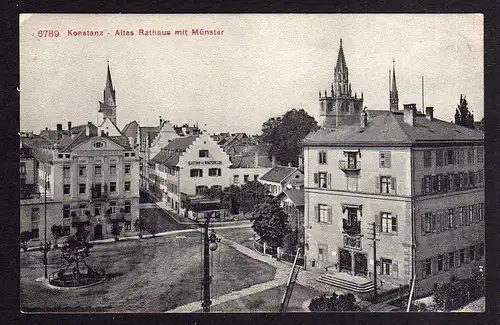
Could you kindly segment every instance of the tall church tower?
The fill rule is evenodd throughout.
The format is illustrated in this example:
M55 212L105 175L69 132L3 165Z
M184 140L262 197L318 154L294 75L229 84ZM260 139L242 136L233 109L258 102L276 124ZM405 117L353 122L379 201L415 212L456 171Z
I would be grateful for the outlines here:
M357 93L352 94L351 85L349 81L349 76L343 49L342 39L340 39L340 46L336 65L334 69L334 82L331 86L330 92L328 95L326 88L323 94L319 91L320 115L320 125L325 128L333 129L342 125L354 123L358 123L360 114L363 106L363 92L358 99Z
M99 113L102 113L102 120L108 119L115 125L117 125L116 120L116 102L115 91L113 87L112 82L109 65L109 61L108 60L107 70L106 85L104 90L103 101L99 101Z
M392 82L392 88L391 85L391 80L389 75L389 82L390 92L389 96L390 100L390 111L393 112L397 112L398 110L398 93L396 83L394 60L393 58Z

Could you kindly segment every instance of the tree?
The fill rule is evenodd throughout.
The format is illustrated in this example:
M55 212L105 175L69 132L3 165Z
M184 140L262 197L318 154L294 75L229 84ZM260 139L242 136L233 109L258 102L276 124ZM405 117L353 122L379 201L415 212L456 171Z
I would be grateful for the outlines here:
M84 259L90 255L90 249L94 246L87 242L85 238L79 238L76 236L69 236L61 248L61 255L64 260L68 263L66 270L61 269L58 273L59 280L64 281L65 279L65 271L75 262L75 266L73 270L73 280L77 280L77 284L81 279L82 274L80 272L80 263L83 262L88 269L87 276L93 275L93 271L86 263Z
M288 216L280 206L278 200L269 196L264 202L255 207L252 213L252 228L263 241L272 247L283 247L283 239L285 235L289 230L288 223Z
M312 311L318 311L322 312L333 311L358 311L362 310L356 303L356 299L352 293L338 295L334 293L330 296L323 295L323 296L312 299L312 300L308 308Z
M139 218L135 220L134 225L135 230L139 232L139 238L142 238L142 231L146 231L146 220L143 218Z
M20 241L22 249L26 252L28 248L27 245L27 244L33 237L31 232L29 231L22 231L20 235Z
M460 102L458 106L457 104L457 107L455 115L455 124L463 126L471 129L475 129L474 124L474 118L468 108L468 104L466 99L465 96L460 95Z
M119 240L119 236L122 230L122 226L120 224L118 220L114 220L110 223L112 224L111 231L111 233L114 237L115 241L117 241Z
M275 156L279 164L284 165L290 163L298 167L299 157L302 147L301 142L310 132L318 129L317 123L313 117L307 114L306 110L300 109L301 110L292 109L285 114L282 118L272 118L265 122L262 127L262 140L270 145L268 156Z
M56 224L52 225L51 230L53 236L55 240L55 242L54 247L58 247L57 240L61 237L63 236L63 227L60 225L54 225Z
M253 211L254 207L264 202L267 196L267 190L265 186L261 183L257 181L251 181L242 185L239 194L239 203L241 212L246 213L250 213Z

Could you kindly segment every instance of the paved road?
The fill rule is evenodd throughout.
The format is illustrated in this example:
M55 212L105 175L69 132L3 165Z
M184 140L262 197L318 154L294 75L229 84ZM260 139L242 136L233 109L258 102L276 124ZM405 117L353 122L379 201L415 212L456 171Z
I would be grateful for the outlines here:
M159 208L153 203L148 203L144 204L140 204L140 214L141 218L150 219L156 220L158 227L158 232L162 232L185 229L196 228L198 227L195 225L186 225L177 223L168 213L163 210Z

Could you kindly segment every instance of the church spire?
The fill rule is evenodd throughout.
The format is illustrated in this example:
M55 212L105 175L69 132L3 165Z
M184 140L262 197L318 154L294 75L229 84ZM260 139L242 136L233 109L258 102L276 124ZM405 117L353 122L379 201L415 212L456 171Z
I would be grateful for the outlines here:
M348 76L348 70L345 59L342 43L342 39L340 39L340 45L337 60L336 66L334 70L335 92L337 94L340 96L349 94L349 90L348 87L349 83Z
M337 60L337 62L335 70L347 71L347 68L344 53L342 43L342 39L340 39L340 45Z
M390 110L391 112L398 111L398 93L396 84L395 67L395 60L393 59L392 79L392 86L390 90Z
M103 114L103 120L108 119L116 125L116 103L115 90L113 86L112 81L109 64L109 59L107 62L107 68L106 85L103 94L103 101L99 103L99 112Z

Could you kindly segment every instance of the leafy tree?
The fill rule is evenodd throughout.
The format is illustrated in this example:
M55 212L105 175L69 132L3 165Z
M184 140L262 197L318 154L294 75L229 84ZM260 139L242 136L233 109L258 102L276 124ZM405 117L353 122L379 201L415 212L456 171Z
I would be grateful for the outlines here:
M468 128L475 129L474 124L474 118L470 111L469 110L467 105L468 105L467 101L465 97L461 95L460 98L460 102L458 106L457 104L457 107L455 115L455 124L463 126Z
M241 206L240 198L240 194L241 188L238 186L233 184L231 186L224 188L221 199L221 202L228 207L231 214L238 214L240 211L240 204Z
M264 242L273 247L283 247L283 239L286 233L289 232L288 221L288 216L280 206L278 200L269 196L265 201L254 208L251 221L253 222L252 226L253 230L257 233Z
M55 240L54 247L58 247L58 246L57 242L59 238L63 236L63 227L60 225L54 225L56 224L52 225L51 230L53 236Z
M31 232L29 231L22 231L20 235L20 241L22 249L26 252L28 248L27 244L33 237Z
M239 194L239 200L241 212L248 213L252 212L255 206L261 203L263 203L267 196L267 190L265 186L261 183L257 181L251 181L242 185Z
M90 271L91 269L86 263L84 259L90 255L90 248L94 247L83 238L79 238L76 236L69 236L61 248L61 256L68 264L67 270L72 263L75 263L74 275L77 281L81 275L80 270L80 263L83 262ZM64 274L65 270L59 270L58 276L60 280L64 280Z
M142 238L142 232L145 231L146 231L146 220L143 218L139 218L135 220L134 225L135 230L139 232L139 238Z
M334 293L329 297L325 295L312 299L312 300L308 308L312 311L328 312L333 311L358 311L362 310L356 303L356 299L352 293L338 295Z
M112 227L111 228L111 233L114 237L115 241L117 241L119 240L119 236L122 230L122 226L121 226L119 221L117 220L113 220L111 223Z
M305 110L301 109L300 110L292 109L285 114L282 118L272 118L265 122L262 127L262 140L270 145L269 156L276 156L277 161L282 165L286 165L290 162L293 166L298 166L298 158L301 153L302 146L301 142L307 134L318 129L317 123L314 118L308 114Z

